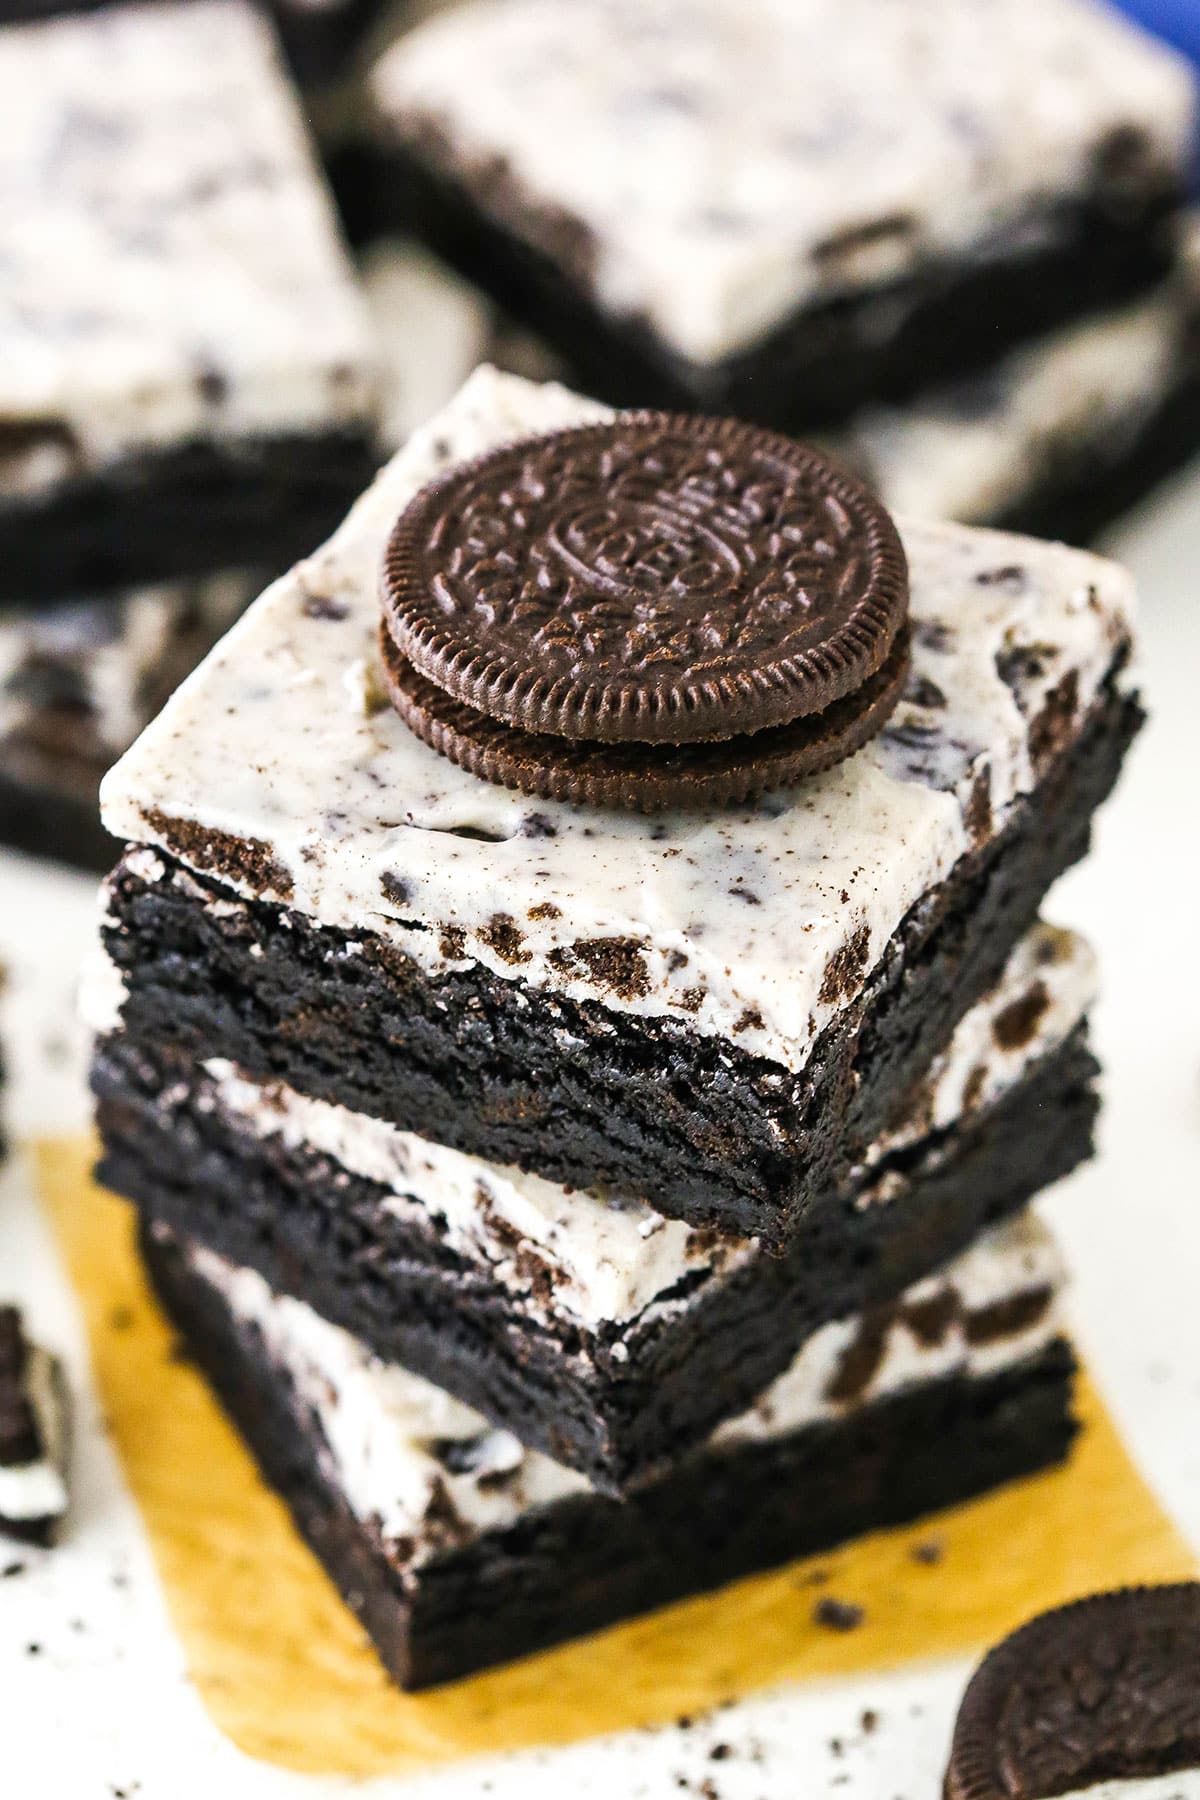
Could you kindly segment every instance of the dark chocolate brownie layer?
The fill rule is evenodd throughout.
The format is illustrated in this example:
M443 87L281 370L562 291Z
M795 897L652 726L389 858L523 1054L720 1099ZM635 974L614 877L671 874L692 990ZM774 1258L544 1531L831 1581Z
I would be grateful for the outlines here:
M481 205L455 171L453 151L432 132L417 151L395 140L381 143L371 185L375 230L404 230L421 238L565 358L588 390L616 405L704 410L799 432L838 423L867 402L904 399L931 385L992 363L1011 346L1065 321L1149 289L1166 274L1172 259L1167 221L1187 197L1168 170L1147 170L1137 189L1125 178L1136 156L1132 145L1121 167L1097 168L1093 190L1073 200L1048 198L1043 211L959 262L930 260L914 274L867 294L835 297L794 315L746 351L710 366L681 358L641 320L616 317L596 305L585 277L593 253L586 229L572 220L536 214L502 163L487 172Z
M669 1018L636 1017L500 979L478 965L435 977L370 933L355 934L360 953L346 956L344 935L264 901L206 907L204 893L228 902L229 891L180 871L163 853L164 878L148 882L124 865L114 875L105 944L128 985L122 1021L134 1041L176 1048L189 1058L225 1057L255 1077L270 1077L500 1163L513 1163L569 1186L652 1194L656 1210L779 1247L809 1207L835 1192L851 1166L890 1122L966 1010L995 982L1015 942L1032 924L1049 883L1087 850L1092 811L1108 792L1142 716L1136 700L1119 693L1114 672L1071 746L1047 761L1035 792L1015 805L1006 825L911 909L858 996L825 1029L799 1075Z
M333 529L373 475L377 462L373 441L365 434L338 430L310 438L280 438L226 444L196 443L83 475L33 499L0 501L0 598L26 603L135 584L175 579L244 563L279 571L313 550Z
M694 1456L665 1479L622 1501L586 1493L526 1515L513 1528L450 1544L433 1561L404 1571L375 1527L357 1518L321 1466L322 1441L313 1420L265 1356L256 1330L235 1324L217 1292L193 1273L175 1247L143 1233L142 1248L157 1293L304 1535L367 1630L398 1683L412 1690L445 1682L882 1527L899 1525L1064 1459L1077 1429L1071 1413L1072 1353L1063 1339L1005 1373L973 1381L957 1377L910 1389L831 1424L811 1427L784 1439Z
M607 1492L626 1489L753 1403L812 1333L830 1320L890 1301L1090 1154L1096 1066L1081 1028L967 1129L938 1132L883 1159L865 1188L807 1216L786 1258L759 1256L725 1276L697 1269L639 1320L591 1329L548 1305L523 1308L482 1263L450 1250L435 1224L420 1228L388 1206L390 1191L310 1149L289 1146L279 1135L263 1139L214 1104L211 1086L197 1090L179 1059L143 1051L119 1035L101 1044L93 1072L104 1151L99 1178L176 1232L260 1273L277 1292L291 1293L368 1344L382 1358L411 1368Z

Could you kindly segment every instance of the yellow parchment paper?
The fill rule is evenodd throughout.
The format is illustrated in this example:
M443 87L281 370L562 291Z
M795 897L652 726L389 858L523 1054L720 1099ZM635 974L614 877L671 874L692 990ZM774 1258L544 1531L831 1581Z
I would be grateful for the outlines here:
M1091 1385L1083 1381L1079 1405L1087 1428L1070 1466L902 1530L885 1533L429 1695L403 1696L390 1685L357 1624L298 1537L197 1373L179 1358L140 1272L129 1209L91 1184L87 1139L38 1146L39 1184L86 1317L96 1376L111 1433L150 1537L172 1618L183 1642L195 1684L216 1724L247 1754L294 1770L359 1776L409 1772L481 1753L569 1742L630 1726L668 1720L774 1683L872 1670L985 1645L1044 1607L1115 1583L1177 1579L1195 1574L1195 1559L1135 1469ZM859 1629L839 1634L814 1622L814 1605L825 1594L865 1609Z

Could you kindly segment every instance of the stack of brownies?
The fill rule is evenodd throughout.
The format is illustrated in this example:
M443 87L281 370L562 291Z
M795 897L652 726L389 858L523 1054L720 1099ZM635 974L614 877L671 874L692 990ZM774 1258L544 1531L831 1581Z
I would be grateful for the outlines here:
M0 185L4 219L0 335L0 838L101 868L114 852L96 822L99 777L264 581L321 541L375 469L375 398L370 334L360 294L269 23L248 0L199 0L195 3L127 4L0 28Z
M1200 445L1200 279L1187 207L1197 132L1194 70L1098 0L587 0L466 0L387 48L370 74L365 127L376 179L358 177L347 205L375 230L415 233L564 360L573 384L612 402L727 413L832 441L891 506L1082 540Z
M1129 673L1132 589L1122 570L1082 551L954 525L894 521L855 479L791 441L740 424L607 408L486 367L388 463L328 544L265 591L106 780L104 821L129 847L107 884L102 957L89 988L104 1179L140 1209L143 1253L161 1298L293 1515L404 1686L435 1683L971 1495L1065 1457L1074 1432L1058 1251L1027 1202L1088 1155L1096 1104L1086 1022L1095 976L1087 946L1037 917L1048 885L1079 856L1141 716Z

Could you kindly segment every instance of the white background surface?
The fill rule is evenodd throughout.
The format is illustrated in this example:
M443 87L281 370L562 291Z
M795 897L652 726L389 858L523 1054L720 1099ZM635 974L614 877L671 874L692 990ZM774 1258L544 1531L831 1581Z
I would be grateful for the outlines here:
M795 1800L828 1793L854 1800L937 1800L949 1731L968 1665L958 1663L819 1687L790 1688L743 1704L694 1729L632 1733L562 1751L473 1765L409 1783L312 1781L248 1762L216 1733L187 1680L180 1649L168 1625L140 1524L98 1423L79 1321L17 1155L0 1183L0 1297L25 1301L40 1339L67 1353L81 1399L75 1511L66 1541L49 1556L0 1547L0 1563L25 1562L21 1578L0 1582L0 1792L6 1800L200 1800L300 1800L348 1793L415 1800L549 1800L567 1792L597 1800L667 1800L715 1775L722 1800ZM1178 1522L1200 1549L1200 801L1200 471L1149 508L1111 547L1136 569L1143 591L1142 648L1152 725L1136 748L1119 794L1100 821L1093 861L1064 880L1046 908L1049 918L1084 929L1101 952L1106 994L1093 1023L1107 1072L1101 1158L1047 1200L1074 1264L1077 1335L1136 1456ZM10 1073L8 1120L16 1138L80 1126L86 1113L71 1009L76 968L93 929L92 883L0 855L0 953L12 972L4 1010ZM732 1743L738 1753L714 1766L707 1759L713 1743ZM868 1735L859 1724L866 1707L880 1720Z

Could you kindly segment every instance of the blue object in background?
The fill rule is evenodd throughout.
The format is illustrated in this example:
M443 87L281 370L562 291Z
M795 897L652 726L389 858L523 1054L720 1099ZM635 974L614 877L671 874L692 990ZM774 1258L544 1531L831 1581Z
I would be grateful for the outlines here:
M1186 52L1200 63L1200 0L1118 0L1122 10L1150 30Z

